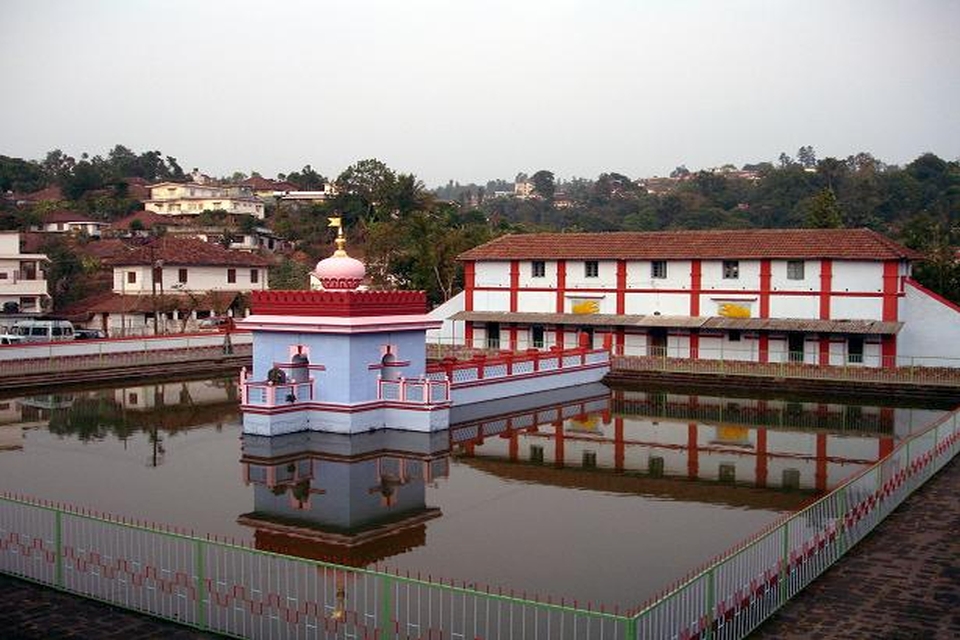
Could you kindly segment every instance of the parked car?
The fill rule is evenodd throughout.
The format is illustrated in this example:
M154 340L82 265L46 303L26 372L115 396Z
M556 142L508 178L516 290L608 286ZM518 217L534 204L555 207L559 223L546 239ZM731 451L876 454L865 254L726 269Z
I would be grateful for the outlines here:
M11 334L21 337L23 342L44 342L74 340L74 328L71 322L66 320L42 319L27 319L17 322L11 330Z
M198 324L199 328L206 329L213 329L226 328L232 321L231 317L224 316L212 316L200 320Z
M76 328L74 332L75 338L79 340L86 339L104 339L107 337L104 331L97 329Z
M19 344L23 342L22 337L18 335L6 334L0 334L0 345L8 345Z

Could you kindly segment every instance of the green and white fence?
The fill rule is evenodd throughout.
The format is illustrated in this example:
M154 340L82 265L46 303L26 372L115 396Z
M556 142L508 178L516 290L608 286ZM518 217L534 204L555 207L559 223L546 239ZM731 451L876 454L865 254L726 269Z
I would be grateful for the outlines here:
M226 635L254 638L463 639L589 639L604 640L742 638L839 558L957 453L960 432L956 411L899 445L889 456L798 513L790 515L721 556L647 604L629 613L582 607L577 603L538 601L521 594L450 583L436 578L367 570L263 552L237 543L134 522L14 495L0 495L0 571L91 598Z

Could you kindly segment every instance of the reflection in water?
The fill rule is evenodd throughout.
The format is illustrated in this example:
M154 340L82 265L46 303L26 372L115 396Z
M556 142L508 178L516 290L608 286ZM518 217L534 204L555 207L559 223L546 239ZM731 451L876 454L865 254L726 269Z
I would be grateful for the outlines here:
M257 548L362 567L423 545L426 539L426 521L440 516L440 509L426 506L426 486L449 474L449 441L446 433L420 433L384 430L351 436L314 432L268 437L244 434L242 462L245 481L254 486L254 511L239 517L240 523L254 528Z
M539 593L632 606L690 570L874 461L905 435L943 413L938 411L610 390L600 385L488 403L455 413L450 431L430 434L385 431L349 436L309 432L271 438L241 435L233 380L142 385L0 401L0 489L86 506L127 517L162 522L206 533L250 539L263 550L363 566L387 562L391 568Z

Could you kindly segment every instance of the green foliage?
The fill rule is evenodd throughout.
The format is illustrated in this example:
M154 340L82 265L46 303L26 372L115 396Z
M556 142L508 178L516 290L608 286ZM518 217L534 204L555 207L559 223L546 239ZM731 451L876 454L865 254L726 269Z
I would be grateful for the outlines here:
M42 189L47 186L48 180L41 165L21 159L0 155L0 193L11 191L19 193L28 193Z
M549 200L553 199L555 192L555 179L554 175L551 171L543 170L539 170L532 175L530 179L533 184L534 188L536 194L545 199Z
M310 267L289 258L283 258L279 263L271 266L268 271L268 285L270 289L285 290L304 290L309 288L309 279Z
M814 196L803 201L800 205L804 211L804 223L807 228L838 228L843 226L843 220L839 204L833 191L825 187Z

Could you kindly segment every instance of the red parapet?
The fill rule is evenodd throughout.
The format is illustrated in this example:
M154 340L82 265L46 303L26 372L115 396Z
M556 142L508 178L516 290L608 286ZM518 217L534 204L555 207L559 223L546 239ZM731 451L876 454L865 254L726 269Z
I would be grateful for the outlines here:
M301 316L368 317L376 316L419 315L426 313L426 294L421 291L309 291L300 290L286 291L266 290L252 292L251 306L253 314Z

